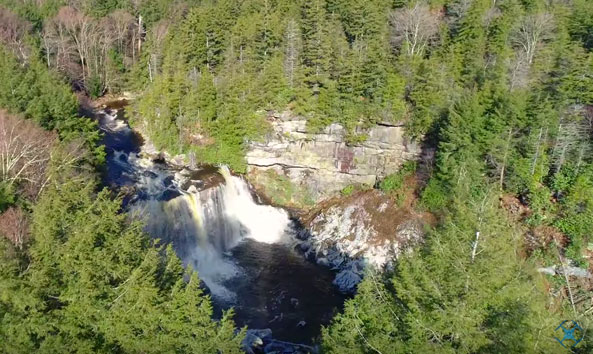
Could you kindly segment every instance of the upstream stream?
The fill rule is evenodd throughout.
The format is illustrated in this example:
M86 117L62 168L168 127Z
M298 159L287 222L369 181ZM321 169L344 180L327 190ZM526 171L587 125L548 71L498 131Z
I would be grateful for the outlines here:
M225 167L202 166L193 170L169 165L165 162L139 156L144 141L123 119L124 102L118 101L95 113L101 129L105 133L104 142L107 152L107 167L104 177L104 184L115 190L124 190L129 192L123 203L127 211L143 219L150 235L172 245L184 264L196 270L211 295L217 316L230 307L235 308L235 321L238 327L247 325L249 329L271 329L274 339L298 343L309 344L319 335L321 326L329 323L335 312L341 308L345 298L332 283L335 274L329 269L306 260L296 249L296 228L285 210L262 204L244 179L233 174Z

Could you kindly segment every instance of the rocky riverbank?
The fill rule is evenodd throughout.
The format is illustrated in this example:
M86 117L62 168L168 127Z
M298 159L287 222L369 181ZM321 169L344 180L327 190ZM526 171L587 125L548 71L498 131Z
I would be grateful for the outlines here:
M306 256L320 264L326 265L337 272L334 283L342 292L349 293L354 292L357 285L362 279L367 268L381 270L390 268L399 255L413 245L421 242L426 225L432 222L431 215L417 212L408 205L399 206L394 198L377 190L368 190L356 193L348 197L334 198L322 203L302 218L303 228L298 237L301 241L299 246Z

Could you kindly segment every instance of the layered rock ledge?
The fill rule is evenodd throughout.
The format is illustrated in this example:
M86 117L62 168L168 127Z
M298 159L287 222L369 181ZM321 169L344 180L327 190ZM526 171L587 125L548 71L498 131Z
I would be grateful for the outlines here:
M400 124L381 124L365 131L360 132L368 137L364 142L351 145L346 142L346 130L339 124L332 124L320 132L312 132L307 129L306 120L302 117L295 116L288 112L269 116L272 129L263 142L251 142L246 157L250 174L258 171L273 169L279 174L287 177L293 184L307 188L314 200L319 200L331 195L349 185L354 184L374 185L378 179L396 172L405 161L417 159L421 153L419 145L404 137L404 127Z

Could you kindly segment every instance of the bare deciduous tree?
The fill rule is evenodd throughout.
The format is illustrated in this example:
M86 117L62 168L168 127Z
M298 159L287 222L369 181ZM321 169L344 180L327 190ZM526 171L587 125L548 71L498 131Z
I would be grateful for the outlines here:
M160 70L160 65L163 53L163 46L170 27L170 22L166 20L162 20L152 27L152 31L148 32L149 39L152 44L152 50L149 58L148 65L148 72L151 83L153 79ZM134 31L134 38L133 42L141 40L140 34L138 31ZM132 46L134 53L136 53L136 46Z
M124 10L117 10L109 14L109 20L106 24L106 30L113 33L115 42L117 45L118 52L128 55L128 48L133 47L135 41L136 23L135 18Z
M513 34L511 38L515 51L515 57L511 65L511 89L525 87L528 83L529 72L538 48L546 41L551 38L554 27L553 16L548 13L538 13L540 14L529 15L524 18Z
M105 67L107 55L113 44L117 39L118 31L114 30L118 25L113 17L107 17L99 21L94 19L71 7L66 6L61 8L54 18L46 22L43 35L43 45L46 51L48 65L51 65L53 56L56 68L64 72L74 81L80 80L84 86L88 80L92 77L102 78L104 83L106 69ZM123 17L119 20L126 21Z
M527 64L531 66L538 46L545 41L551 39L552 33L554 28L553 15L546 13L538 13L540 14L529 15L524 18L512 37L513 44L525 53Z
M90 39L95 29L92 24L92 19L71 7L62 7L54 18L46 22L43 35L43 41L46 48L47 62L51 63L50 56L54 56L55 60L55 67L64 72L74 80L80 79L84 82L87 75L88 55L89 51L87 47L92 44Z
M589 125L583 114L583 109L580 107L573 107L574 112L569 112L569 114L559 122L555 145L553 149L552 156L555 171L558 172L566 162L572 160L578 169L582 163L583 158L587 155L591 148L590 129Z
M139 37L136 19L124 10L117 10L100 19L96 19L86 15L75 7L65 6L60 9L56 16L45 22L41 37L48 67L53 67L65 73L73 82L77 82L88 89L89 87L90 79L99 79L103 89L110 87L111 83L116 82L117 73L113 71L114 66L110 56L111 51L115 50L120 55L124 65L130 66L138 59L137 44L144 39Z
M46 182L46 170L50 157L50 151L56 140L55 133L46 131L34 124L33 122L10 115L0 110L0 180L19 187L26 195L33 198L37 196Z
M26 35L31 29L31 25L27 21L21 20L18 16L6 9L0 7L0 41L6 45L22 60L26 60L29 56L29 51L25 43L24 39Z
M300 52L300 37L301 39L300 31L298 25L294 19L288 20L288 22L285 34L285 57L284 70L291 88L294 86L295 71L298 65L299 56Z
M439 30L440 14L430 10L429 6L421 2L416 2L414 6L400 9L393 11L390 16L390 21L393 29L392 42L396 50L405 52L409 55L422 55L431 42L436 36Z
M11 207L0 215L0 235L5 237L11 241L16 247L21 248L28 238L29 232L29 224L27 216L22 210L21 208L15 207Z

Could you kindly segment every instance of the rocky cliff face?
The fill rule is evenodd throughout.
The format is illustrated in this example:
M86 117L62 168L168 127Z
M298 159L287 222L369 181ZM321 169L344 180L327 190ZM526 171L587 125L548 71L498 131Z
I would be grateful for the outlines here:
M368 137L362 144L348 145L345 138L345 130L340 124L332 124L321 132L315 133L306 130L306 119L285 113L270 117L272 131L263 142L251 142L246 158L250 173L272 169L291 180L297 186L306 187L314 200L322 199L351 184L361 184L374 185L377 179L396 172L405 161L418 158L421 152L419 146L404 137L404 128L400 125L378 125L364 132Z

